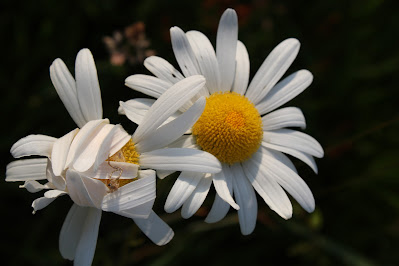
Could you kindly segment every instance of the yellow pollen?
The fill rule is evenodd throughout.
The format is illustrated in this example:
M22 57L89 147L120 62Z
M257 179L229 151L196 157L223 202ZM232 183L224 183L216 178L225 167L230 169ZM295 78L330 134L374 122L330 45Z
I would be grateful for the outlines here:
M101 181L111 189L111 191L116 190L116 189L125 185L133 181L137 180L137 178L127 179L119 179L118 174L122 175L123 169L118 168L113 166L111 162L123 162L135 164L139 165L139 158L140 154L136 150L134 142L130 139L128 143L127 143L117 152L113 155L108 158L109 165L116 170L110 174L114 178L106 179L98 179ZM113 175L114 172L117 173Z
M250 158L252 154L258 150L263 136L262 123L259 113L253 104L246 97L234 92L226 92L224 93L215 93L209 96L206 101L206 105L204 111L201 116L192 128L192 132L196 139L197 144L204 150L212 154L222 162L230 164L230 165L238 162L242 162Z

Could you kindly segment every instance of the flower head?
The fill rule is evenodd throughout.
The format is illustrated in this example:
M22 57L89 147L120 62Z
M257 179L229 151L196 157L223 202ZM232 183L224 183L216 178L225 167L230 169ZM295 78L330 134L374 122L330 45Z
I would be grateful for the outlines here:
M178 116L171 122L167 119L179 109L182 105L202 88L205 82L202 76L194 76L180 81L154 103L142 119L142 123L131 137L120 125L110 124L108 119L102 119L102 107L100 90L94 60L88 49L83 49L77 54L74 79L61 59L56 59L50 67L51 79L64 105L79 128L73 130L59 139L42 135L30 135L17 141L11 149L12 155L17 158L33 155L43 156L47 158L24 159L12 162L7 166L6 181L25 181L24 187L31 192L37 192L44 189L49 189L42 197L35 200L32 205L34 212L45 207L61 195L69 195L74 203L65 220L60 235L60 251L63 257L75 261L75 265L86 265L91 263L94 255L102 211L112 212L132 219L151 240L158 245L164 245L172 239L174 232L151 210L155 200L155 171L149 169L155 169L179 171L210 172L215 173L221 171L221 165L213 155L196 149L178 148L162 149L183 135L186 130L192 126L201 114L205 106L205 98L198 99L184 114ZM188 89L193 92L177 101L173 99L183 91ZM45 184L38 183L41 180L48 180Z
M228 8L222 16L218 28L216 43L216 53L208 38L199 31L190 31L185 33L178 27L170 28L173 51L182 73L162 58L154 56L147 58L143 64L157 77L134 75L127 78L125 82L131 88L155 97L162 95L170 85L186 77L201 74L206 78L206 86L179 111L184 113L198 97L206 97L205 111L191 129L191 134L187 134L171 145L177 147L193 147L210 152L222 162L222 169L220 173L199 175L194 173L182 172L169 194L165 206L165 211L172 212L182 206L182 217L187 218L194 214L202 204L213 182L217 193L212 209L206 218L206 222L217 222L226 215L230 206L238 210L240 226L242 234L250 234L255 227L257 214L257 203L255 191L261 196L271 209L287 220L292 216L292 206L285 191L292 195L306 211L311 212L316 208L313 196L308 187L298 174L292 162L284 153L302 160L317 173L317 167L313 157L323 157L323 150L319 143L309 135L287 128L294 127L305 128L305 119L300 109L293 107L278 108L299 94L311 84L313 77L308 70L300 70L279 81L292 63L299 50L299 41L291 38L280 43L267 57L249 85L249 57L245 45L238 40L238 27L236 11ZM137 99L130 103L133 107L144 100ZM161 178L169 173L159 173Z

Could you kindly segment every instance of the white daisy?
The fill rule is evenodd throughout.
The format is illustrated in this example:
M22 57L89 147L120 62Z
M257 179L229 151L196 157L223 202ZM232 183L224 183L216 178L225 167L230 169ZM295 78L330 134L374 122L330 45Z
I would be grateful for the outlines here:
M211 43L205 35L197 31L184 32L178 27L171 27L172 46L177 61L183 74L162 58L154 56L147 58L144 64L156 77L144 75L134 75L127 78L125 82L128 87L157 98L167 91L168 87L186 77L199 74L206 77L206 88L202 90L179 111L183 112L192 105L192 101L202 96L207 97L206 107L202 115L192 128L192 134L187 134L170 146L179 147L195 147L209 152L217 157L222 163L222 172L215 174L206 174L183 172L176 181L166 201L165 208L166 212L173 212L182 206L182 217L187 218L194 214L202 204L213 181L217 193L213 206L206 219L207 222L216 222L223 218L228 212L230 205L238 211L241 233L250 234L255 228L257 213L256 191L272 209L282 217L288 220L292 215L292 206L285 190L307 211L312 212L315 207L313 195L308 187L298 174L292 162L283 152L301 160L307 164L317 173L317 166L312 156L323 157L323 150L319 143L309 135L287 128L294 127L305 128L305 119L300 109L293 107L287 107L275 110L298 95L311 84L313 77L308 70L300 70L279 81L296 57L300 45L297 39L288 39L279 44L266 59L248 86L249 76L249 58L246 48L242 42L238 41L238 28L236 11L228 8L222 16L218 28L216 44L216 54ZM135 122L140 124L140 118L151 105L150 100L136 99L128 103L138 114ZM161 173L161 178L167 175Z
M199 91L205 85L205 79L201 76L193 76L180 81L174 85L154 103L143 118L142 122L132 137L119 125L109 124L109 119L102 119L102 107L100 91L94 60L89 49L83 49L77 54L75 70L76 82L61 59L56 59L50 67L51 80L70 115L79 127L59 139L42 135L30 135L17 141L10 150L15 158L34 155L44 156L48 158L25 159L12 162L7 166L6 181L25 181L24 188L31 192L36 192L46 189L50 189L42 197L35 200L32 205L34 212L47 206L59 196L68 194L74 202L63 224L60 235L60 251L63 257L74 261L75 265L90 265L94 255L102 211L109 211L133 219L140 229L157 245L163 245L169 242L174 234L171 228L151 210L155 200L155 170L141 170L146 168L176 171L211 172L215 173L221 170L220 162L211 154L194 149L180 148L163 148L182 136L200 116L205 106L205 98L200 98L185 113L178 116L170 122L170 117ZM46 178L48 182L44 184L37 182ZM181 96L182 92L187 90L192 92Z

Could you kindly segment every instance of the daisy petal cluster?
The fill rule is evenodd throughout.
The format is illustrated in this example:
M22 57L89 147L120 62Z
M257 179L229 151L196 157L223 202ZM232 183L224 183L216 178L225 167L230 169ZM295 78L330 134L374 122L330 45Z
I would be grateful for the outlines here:
M166 147L177 140L193 126L204 110L206 101L204 97L200 97L183 113L175 114L202 89L205 83L204 77L196 75L175 83L140 117L140 125L132 136L119 125L110 124L109 120L103 118L101 96L97 73L93 57L89 49L83 49L77 55L75 67L75 79L61 59L56 59L50 67L50 77L57 92L73 120L79 127L59 138L42 135L30 135L19 140L11 147L11 154L16 158L35 156L42 157L23 159L12 162L7 166L6 182L25 181L22 187L33 193L45 190L44 196L33 201L32 206L35 212L44 208L60 196L68 194L74 203L67 215L60 233L59 244L60 251L63 257L74 261L74 265L90 265L94 256L102 211L112 212L132 219L143 232L157 245L163 245L169 242L174 234L171 228L158 217L152 209L156 197L155 170L168 171L184 171L214 173L221 171L221 164L213 155L197 149ZM125 111L127 116L138 116L127 107Z
M322 147L312 136L290 128L297 127L304 129L306 125L304 116L300 109L295 107L286 107L278 109L303 91L312 83L313 75L307 70L300 70L280 80L288 69L298 54L300 45L299 41L292 38L283 41L268 55L249 84L250 65L249 56L245 45L238 40L238 25L236 12L228 8L222 16L218 27L215 50L207 37L199 31L184 31L174 26L170 29L173 50L181 72L164 59L154 56L147 58L143 65L156 76L140 75L132 75L125 80L126 86L156 98L168 93L170 87L191 76L202 75L206 78L206 85L183 105L174 115L185 114L198 99L206 97L206 105L204 111L196 123L186 133L168 147L177 147L196 148L213 154L222 163L222 171L218 173L194 173L186 170L180 174L169 194L165 204L165 211L172 212L182 207L182 217L187 218L193 215L203 203L213 182L217 193L214 203L206 219L207 222L216 222L224 218L231 206L238 211L239 221L242 234L246 235L251 233L256 226L257 208L256 191L271 209L285 219L292 217L292 206L286 191L308 212L312 212L316 206L311 190L299 175L293 163L285 154L298 158L308 165L317 173L317 167L313 157L321 158L324 154ZM120 113L127 115L134 122L140 125L143 118L155 102L148 99L135 99L121 104ZM162 178L168 175L171 171L158 171L158 176ZM126 111L127 107L135 116L129 116Z

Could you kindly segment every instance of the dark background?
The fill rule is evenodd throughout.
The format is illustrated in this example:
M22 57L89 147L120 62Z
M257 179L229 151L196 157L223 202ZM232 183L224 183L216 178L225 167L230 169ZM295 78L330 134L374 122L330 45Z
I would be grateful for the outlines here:
M169 28L176 25L185 30L197 29L204 32L215 45L217 23L225 8L234 7L239 17L239 39L245 43L251 58L251 78L270 51L280 42L289 37L299 38L302 45L297 59L287 73L306 68L314 74L314 83L288 105L302 108L307 120L307 133L315 137L325 149L325 158L317 160L320 174L315 175L305 164L294 160L302 177L313 191L316 201L316 211L308 215L295 201L293 218L286 221L270 210L260 198L257 227L250 236L241 236L236 212L232 212L221 222L209 225L203 222L214 196L213 190L201 210L190 220L181 219L179 211L165 215L163 208L167 193L173 184L175 176L159 181L155 209L175 231L175 238L166 246L158 247L146 238L131 220L109 213L103 213L93 265L231 265L235 264L256 265L397 265L399 261L399 152L398 72L399 68L399 15L394 1L370 0L346 1L276 1L256 0L247 2L235 0L175 1L64 1L40 0L36 1L1 1L0 22L2 48L0 79L2 93L0 105L3 123L0 140L1 162L4 178L6 165L13 160L9 152L10 146L20 138L33 133L60 137L76 127L52 86L48 70L51 63L57 57L62 58L73 73L75 56L81 48L90 48L96 60L103 101L104 114L113 124L120 123L132 134L136 126L124 117L117 114L118 101L141 96L124 86L124 79L131 74L148 73L140 63L111 64L110 54L103 41L104 36L112 36L117 29L123 33L127 26L140 21L144 23L150 49L176 66L169 38ZM72 265L69 261L63 260L58 250L58 235L72 200L65 196L60 198L46 208L32 216L31 202L43 193L32 194L17 187L21 184L2 181L0 185L2 218L0 250L2 264L13 265ZM134 58L134 46L127 49Z

